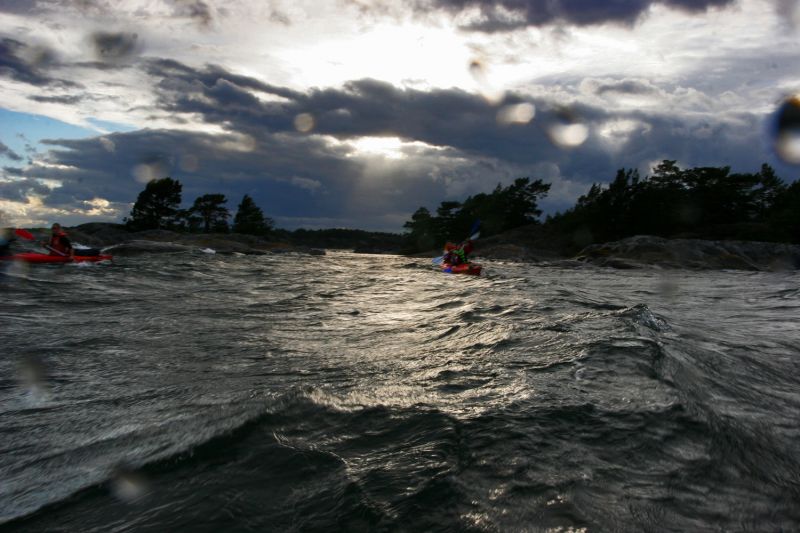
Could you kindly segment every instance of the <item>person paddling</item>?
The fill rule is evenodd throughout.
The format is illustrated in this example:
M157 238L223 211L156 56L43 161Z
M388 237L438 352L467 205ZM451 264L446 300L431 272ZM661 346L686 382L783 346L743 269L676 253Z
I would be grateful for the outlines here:
M50 255L54 255L74 257L74 250L71 242L61 227L59 223L54 223L51 228L52 233L49 241L41 241L50 252Z
M469 263L468 254L472 252L474 246L470 238L458 245L449 242L445 244L445 253L443 263L454 265Z

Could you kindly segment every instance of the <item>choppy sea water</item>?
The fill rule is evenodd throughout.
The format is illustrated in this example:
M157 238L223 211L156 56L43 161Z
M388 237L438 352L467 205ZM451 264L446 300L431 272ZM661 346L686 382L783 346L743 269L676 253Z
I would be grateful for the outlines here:
M549 267L488 261L480 278L440 274L425 260L333 252L326 256L276 255L255 257L179 254L118 258L113 265L12 267L0 275L0 323L3 346L0 371L0 526L10 531L788 531L800 529L800 273L706 272Z

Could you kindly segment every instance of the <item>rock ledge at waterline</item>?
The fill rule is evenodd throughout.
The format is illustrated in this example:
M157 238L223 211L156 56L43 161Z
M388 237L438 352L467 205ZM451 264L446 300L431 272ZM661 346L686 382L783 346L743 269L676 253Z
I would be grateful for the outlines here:
M758 271L779 271L800 269L800 245L781 243L742 241L714 241L694 239L668 239L652 236L640 235L612 242L587 246L576 255L576 260L596 265L617 268L638 268L648 266L702 270L713 270L728 269Z
M115 255L134 255L144 253L167 253L194 252L211 249L218 254L235 254L258 255L273 253L293 252L314 255L325 255L324 250L268 240L257 236L229 233L206 234L180 233L167 230L150 230L134 232L127 231L122 225L106 223L89 223L67 229L69 235L74 242L89 246L102 248L106 252Z

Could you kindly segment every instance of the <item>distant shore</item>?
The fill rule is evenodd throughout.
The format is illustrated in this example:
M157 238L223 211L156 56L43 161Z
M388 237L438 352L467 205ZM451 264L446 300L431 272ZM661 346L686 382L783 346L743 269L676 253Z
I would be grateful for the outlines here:
M506 234L480 239L475 245L474 260L501 260L547 264L591 265L621 269L648 268L706 270L790 271L800 269L800 245L763 242L690 239L669 239L645 235L635 236L612 242L588 245L576 253L565 253L546 243L528 241L520 232L513 231ZM382 246L378 243L355 239L349 242L321 237L313 245L301 244L272 236L263 237L230 233L182 233L166 230L128 231L124 225L107 223L89 223L66 229L75 243L100 248L115 255L131 255L143 253L161 253L212 250L218 254L236 254L257 255L288 252L323 255L326 249L350 249L357 253L385 254L401 254L396 245ZM411 254L411 257L427 257L437 255L437 250L424 253Z

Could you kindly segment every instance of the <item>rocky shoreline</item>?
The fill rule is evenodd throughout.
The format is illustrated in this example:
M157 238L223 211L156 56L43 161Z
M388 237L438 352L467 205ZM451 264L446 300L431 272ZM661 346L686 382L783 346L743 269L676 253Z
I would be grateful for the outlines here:
M639 235L617 241L587 246L573 256L565 256L552 251L506 244L490 244L486 247L476 247L476 258L499 259L564 265L566 261L573 264L584 264L621 269L658 268L665 269L710 270L787 271L800 269L800 245L751 241L716 241L696 239L669 239L646 235Z
M635 236L623 240L607 243L587 246L576 256L576 260L602 266L624 269L639 268L650 266L673 269L714 270L782 271L800 269L800 245L751 241L716 241L693 239L667 239L651 236Z
M512 234L505 236L495 236L477 241L473 258L477 260L503 260L534 263L543 265L580 266L589 265L622 269L653 268L699 270L788 271L800 269L800 245L750 241L718 241L695 239L669 239L645 235L634 236L617 241L586 246L576 254L565 254L555 250L516 238ZM67 229L71 238L77 243L98 248L115 255L132 255L146 253L204 252L208 253L258 255L289 252L324 256L325 250L250 235L232 234L191 234L162 230L130 232L121 224L89 223ZM375 254L397 252L369 247L354 247L353 252ZM432 257L439 254L434 250L427 253L413 254L417 257Z
M88 223L65 229L72 241L78 244L102 249L103 252L121 256L149 253L172 253L205 251L209 253L224 254L262 255L270 253L281 253L292 252L313 255L325 255L325 250L271 240L257 236L227 233L194 234L177 232L166 230L150 230L134 232L128 231L124 225L107 223ZM42 239L47 234L40 232Z

